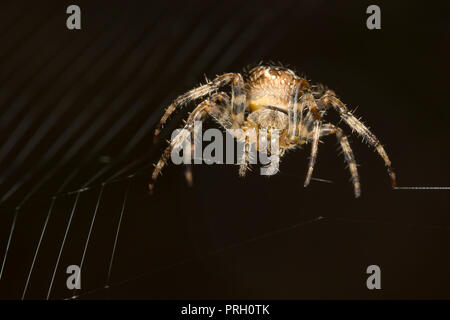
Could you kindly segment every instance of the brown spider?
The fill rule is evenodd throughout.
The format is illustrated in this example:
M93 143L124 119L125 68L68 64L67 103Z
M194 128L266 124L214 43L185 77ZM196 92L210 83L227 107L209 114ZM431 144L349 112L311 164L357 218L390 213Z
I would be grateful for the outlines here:
M305 184L305 188L310 182L318 151L319 139L324 136L331 134L335 134L341 147L350 171L354 188L355 198L360 196L360 185L356 162L351 148L347 138L340 127L324 121L324 117L330 107L337 111L342 120L354 131L355 131L375 149L384 161L392 182L392 186L396 187L396 178L391 166L391 161L377 138L361 121L357 119L337 97L333 91L326 89L323 85L311 86L305 79L298 76L291 70L283 67L259 65L243 75L236 73L229 73L218 76L213 80L178 97L167 109L155 131L155 140L171 114L178 108L196 99L207 97L190 114L185 124L184 131L192 134L195 121L201 120L207 115L211 116L224 128L233 134L233 129L240 129L244 132L250 129L260 130L264 129L268 132L275 129L280 131L279 140L280 155L283 155L285 150L298 147L306 143L311 143L312 148ZM186 138L186 134L178 134L163 153L154 170L149 188L151 193L157 178L170 156L172 149L182 144ZM244 152L248 152L248 145L257 144L257 140L234 135L239 140L243 141L246 147ZM248 156L240 166L239 174L244 176L248 168ZM231 86L231 98L227 93L218 90L227 86Z

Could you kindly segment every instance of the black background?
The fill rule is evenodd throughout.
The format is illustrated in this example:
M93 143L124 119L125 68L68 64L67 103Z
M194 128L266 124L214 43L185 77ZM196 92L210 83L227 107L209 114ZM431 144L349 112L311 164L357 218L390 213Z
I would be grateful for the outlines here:
M320 147L315 176L334 183L313 182L307 189L303 188L309 148L288 154L283 160L279 175L269 178L258 175L258 167L244 179L239 179L237 166L194 166L194 188L187 188L181 166L169 166L157 184L154 198L146 193L152 167L165 143L152 145L152 131L167 104L178 95L221 72L240 72L245 66L271 60L280 61L314 82L326 84L373 129L390 155L400 186L450 186L448 139L449 10L444 2L430 1L281 1L264 3L256 1L185 1L181 2L121 1L80 1L83 30L71 31L65 27L67 1L28 3L24 1L3 1L0 10L0 89L1 131L0 240L3 263L9 236L11 240L0 286L1 298L20 299L53 196L56 196L25 298L45 299L60 250L62 252L50 298L55 299L76 296L83 298L210 299L449 298L450 229L449 190L392 190L381 159L354 135L351 139L361 175L362 198L354 199L348 173L333 137L326 138ZM97 201L98 209L83 268L81 291L71 293L66 287L66 266L80 262ZM366 266L378 264L382 272L382 291L366 289ZM366 29L366 7L372 3L381 6L382 30ZM164 132L168 138L192 106L174 116ZM108 270L121 212L122 218L109 281ZM61 248L71 212L73 216L62 251ZM69 193L84 186L89 187L82 192Z

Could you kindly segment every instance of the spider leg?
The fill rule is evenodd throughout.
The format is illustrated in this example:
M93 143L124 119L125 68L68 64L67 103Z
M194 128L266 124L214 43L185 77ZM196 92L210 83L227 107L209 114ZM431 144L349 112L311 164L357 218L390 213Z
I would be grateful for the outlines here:
M325 106L330 105L337 110L341 118L346 122L348 126L354 130L365 140L371 145L373 146L382 159L383 159L392 183L392 187L396 187L396 176L392 168L391 162L386 152L377 137L359 120L348 110L344 103L339 100L332 91L328 90L325 94L320 100Z
M175 138L174 137L167 148L166 148L158 161L152 174L151 181L149 184L149 191L151 195L153 192L155 183L162 170L170 157L172 150L181 146L189 135L193 136L194 130L194 125L196 121L201 121L208 113L224 126L229 125L227 121L230 121L231 116L226 108L221 108L216 102L211 100L216 100L219 102L224 101L226 105L229 103L229 99L225 93L216 93L211 98L200 103L190 115L184 127ZM185 173L188 184L192 181L192 174L189 178L189 168L187 173ZM193 148L194 140L191 140L191 152L193 152Z
M239 86L243 87L243 83L242 76L237 73L228 73L216 77L214 80L210 81L204 85L193 89L175 99L167 108L165 112L155 130L154 137L154 141L157 140L163 126L167 121L170 115L178 108L188 103L193 100L200 98L206 95L208 95L222 87L232 82L232 87ZM240 110L241 106L240 101L242 100L241 95L242 90L238 90L236 93L236 110ZM244 96L244 104L245 102L245 94Z
M242 154L241 159L239 159L240 166L239 171L239 176L244 177L247 170L249 170L250 154L250 145L249 136L240 130L240 125L239 124L236 115L233 111L230 112L230 108L217 108L208 108L208 114L212 117L233 136L238 139L244 141L243 151ZM220 102L224 105L230 105L230 102L227 94L223 93L219 98ZM231 111L233 109L233 105L231 102ZM233 130L238 128L239 130Z
M316 160L318 152L318 146L320 134L320 131L321 121L317 120L315 120L312 135L312 141L311 154L306 178L304 183L304 187L308 186L311 180L312 175Z
M235 74L235 76L231 84L232 84L231 110L234 117L235 123L235 128L239 128L244 121L244 117L246 106L246 95L244 89L244 82L242 76L239 74Z
M342 129L330 123L322 125L321 131L321 135L335 134L338 141L343 152L345 160L348 166L349 170L351 174L352 181L354 188L354 193L356 198L360 197L361 191L359 177L355 158L349 142L347 137L343 133Z
M305 87L309 88L309 84L304 79L300 79L291 92L290 99L288 107L288 117L289 121L288 128L288 136L292 141L297 137L297 133L298 125L302 125L303 111L303 104L298 102L298 95L303 89ZM300 114L300 120L298 118Z
M240 166L239 169L239 175L240 177L244 177L246 174L247 170L249 170L250 154L250 144L249 137L246 135L245 134L244 146L242 155L240 160L239 161Z
M211 108L212 107L208 107L204 110L219 123L223 127L227 129L231 129L234 122L229 110L225 109L230 105L230 98L226 93L222 92L214 93L209 100L217 105ZM185 164L185 178L187 183L190 188L193 184L193 175L192 164ZM191 159L194 159L195 155L195 134L192 130L191 135ZM223 106L226 108L219 108L218 105Z
M233 129L236 124L229 107L230 105L230 99L228 95L224 92L220 92L213 95L210 100L214 101L206 110L211 117L220 125L227 130Z
M322 124L322 118L319 112L317 105L313 96L310 92L303 95L306 104L308 108L312 114L314 118L314 125L312 133L312 141L311 154L307 174L304 184L304 187L307 187L310 183L315 164L318 152L318 147L320 136L320 128Z
M194 186L193 185L193 175L192 164L186 164L185 167L185 172L184 172L187 185L190 187Z
M302 122L298 124L298 129L297 127L298 133L298 138L303 144L310 136L311 132L313 129L313 125L315 121L311 113L306 113L302 120Z
M293 91L291 95L289 104L288 109L288 118L289 122L288 125L288 137L292 140L294 140L296 136L297 122L298 114L297 110L298 106L298 92L299 88L297 86ZM302 105L300 105L300 118L302 115ZM302 120L303 119L300 119L300 124Z
M193 185L193 175L192 164L188 163L189 164L185 164L185 168L184 173L186 182L189 187L192 187ZM195 155L195 136L194 132L191 132L191 159L194 159Z

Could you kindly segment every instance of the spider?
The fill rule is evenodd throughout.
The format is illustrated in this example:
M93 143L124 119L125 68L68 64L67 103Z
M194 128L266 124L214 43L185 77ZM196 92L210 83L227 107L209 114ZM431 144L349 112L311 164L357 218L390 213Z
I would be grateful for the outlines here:
M338 99L334 92L321 85L310 85L306 79L297 76L295 72L285 67L270 65L260 65L244 73L226 73L178 97L166 110L155 130L154 139L157 139L163 126L174 111L193 100L203 98L185 122L184 131L192 134L195 121L200 121L209 115L221 126L233 134L233 129L241 129L245 132L250 129L265 130L270 133L274 129L280 130L279 141L280 157L286 150L297 148L307 143L311 143L311 154L304 184L305 188L310 183L318 152L320 138L329 135L335 135L342 150L351 175L355 198L359 197L361 193L360 182L354 155L347 138L340 127L328 122L324 118L330 109L335 110L343 121L355 132L371 145L379 155L383 159L392 183L392 187L396 187L396 176L392 169L390 159L376 136L358 119L348 110L345 104ZM152 195L155 181L169 158L172 150L183 143L187 135L179 133L170 143L155 166L149 186ZM234 135L236 139L243 141L245 148L243 161L240 165L239 172L240 176L244 176L249 168L247 153L249 145L257 143L256 140ZM226 87L231 88L231 95L223 91Z

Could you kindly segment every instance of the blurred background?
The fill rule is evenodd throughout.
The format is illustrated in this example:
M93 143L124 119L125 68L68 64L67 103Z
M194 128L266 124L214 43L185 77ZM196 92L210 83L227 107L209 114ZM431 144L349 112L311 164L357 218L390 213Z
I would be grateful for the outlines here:
M435 1L257 1L97 1L1 1L0 11L0 297L6 299L103 299L110 298L133 299L363 299L450 298L450 219L449 190L392 190L384 165L376 153L356 136L350 136L361 176L362 197L355 200L346 165L333 136L322 140L314 176L333 183L313 181L306 190L303 186L310 147L290 153L282 161L279 174L270 178L260 175L257 166L245 179L238 178L238 166L194 165L194 187L186 187L182 166L169 165L158 181L154 197L148 195L147 186L153 167L173 129L178 128L192 105L175 114L165 129L160 143L152 144L153 129L166 107L174 98L217 74L242 71L244 67L264 61L279 61L314 83L326 84L367 123L385 146L397 174L399 186L450 186L449 115L448 94L450 17L448 3ZM73 3L81 7L81 30L66 29L66 8ZM366 8L373 3L381 7L381 30L366 29ZM366 267L374 264L381 267L381 290L366 289ZM68 265L82 266L81 290L68 290L66 284Z

